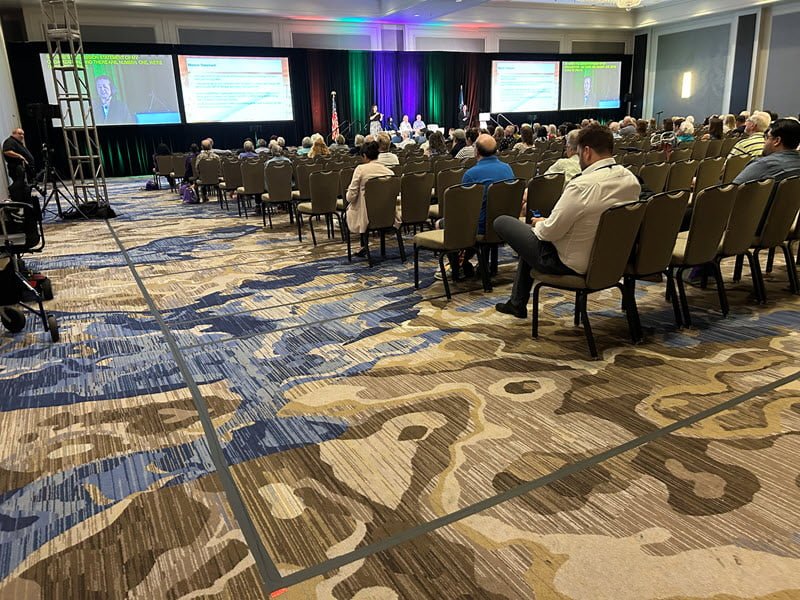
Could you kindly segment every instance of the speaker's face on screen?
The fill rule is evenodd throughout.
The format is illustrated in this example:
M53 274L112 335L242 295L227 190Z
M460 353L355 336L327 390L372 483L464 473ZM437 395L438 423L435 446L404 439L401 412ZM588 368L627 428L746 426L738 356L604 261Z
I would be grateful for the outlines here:
M586 77L584 80L584 94L587 95L591 92L591 86L592 82L590 77Z
M112 88L110 80L106 78L101 78L96 81L96 87L98 94L99 99L105 104L109 102L112 96Z

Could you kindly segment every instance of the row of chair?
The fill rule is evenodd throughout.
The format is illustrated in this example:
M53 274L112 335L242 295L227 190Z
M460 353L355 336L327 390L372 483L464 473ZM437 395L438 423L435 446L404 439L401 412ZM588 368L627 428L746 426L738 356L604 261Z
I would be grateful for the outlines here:
M648 164L642 166L628 165L627 168L640 177L646 187L653 192L658 193L665 191L681 189L693 189L697 191L720 184L731 183L741 172L753 157L746 155L731 158L726 161L721 157L699 161L690 160L673 163Z

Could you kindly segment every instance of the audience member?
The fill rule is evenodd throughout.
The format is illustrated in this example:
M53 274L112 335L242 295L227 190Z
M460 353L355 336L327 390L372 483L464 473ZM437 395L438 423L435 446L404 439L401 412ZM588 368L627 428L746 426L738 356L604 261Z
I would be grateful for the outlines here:
M800 144L800 122L793 119L776 119L765 134L762 156L751 161L745 167L732 182L737 184L769 178L779 181L786 178L800 175L800 153L797 149Z
M379 143L374 141L363 144L362 151L365 162L355 168L351 182L346 194L348 205L346 216L349 229L352 233L362 234L366 232L369 222L365 201L365 191L367 181L373 178L385 176L393 176L395 172L378 162L379 150ZM366 253L366 247L363 243L355 255L363 257Z
M723 134L725 135L731 132L735 132L737 126L736 123L736 117L732 114L728 114L724 115L723 119Z
M410 145L416 145L416 142L413 137L413 132L409 130L403 130L400 135L400 141L395 145L399 148L405 148Z
M532 127L528 126L523 126L520 131L521 136L519 141L513 146L513 150L521 152L531 149L535 147L534 140L534 133Z
M390 167L399 165L399 159L394 153L390 152L391 142L388 134L384 133L380 133L377 137L377 141L379 145L379 154L377 158L378 162L386 167Z
M456 129L453 133L453 145L450 151L450 155L453 157L456 157L458 153L466 146L466 132L462 129Z
M259 156L255 151L254 145L252 141L248 140L243 143L243 148L242 152L238 154L239 159L256 158Z
M471 128L466 131L466 145L458 151L455 157L456 159L461 160L475 157L476 153L474 144L480 134L479 130L476 128Z
M548 218L534 218L534 227L530 227L516 217L502 216L497 218L494 225L499 235L510 244L520 257L510 300L496 305L496 311L522 318L527 317L527 304L533 284L530 273L532 268L546 273L570 275L586 273L600 218L605 210L620 203L637 201L641 190L638 180L628 169L615 163L613 156L614 141L610 130L604 127L594 126L583 129L578 133L577 146L582 175L571 180Z
M325 142L323 137L320 136L315 139L312 145L312 147L308 154L309 158L315 158L323 156L330 156L330 150Z
M301 142L301 147L297 151L297 156L304 156L309 154L313 145L312 141L310 137L304 137Z
M503 137L498 146L498 151L503 151L510 150L515 145L516 141L515 133L517 128L513 125L509 125L505 128Z
M713 117L709 120L708 127L708 132L701 138L704 140L721 140L724 135L724 124L723 120L717 117Z
M687 120L682 122L678 130L676 138L678 142L691 142L695 140L694 135L694 127L692 122Z
M728 158L736 156L750 155L753 156L761 156L764 145L764 133L770 126L771 119L769 114L761 111L755 111L746 119L745 128L745 138L737 142L730 152Z
M184 173L183 180L186 182L190 181L192 177L194 177L193 169L194 161L198 156L200 151L198 145L193 143L189 148L189 152L185 159L184 164Z
M354 139L354 143L352 148L350 150L350 154L355 156L356 155L361 155L362 146L365 142L365 138L362 134L357 134Z
M625 116L621 124L620 131L620 136L625 137L632 136L636 134L636 129L634 121L631 116Z
M749 118L749 114L746 116L741 114L736 117L735 122L736 122L736 126L735 130L737 134L741 135L745 135L746 123L748 116Z
M259 154L264 153L268 153L269 151L268 145L266 140L262 138L259 138L256 143L255 152Z
M425 152L425 156L441 156L449 154L444 141L444 137L441 131L431 132L428 141L428 146Z
M578 137L580 130L573 130L567 135L565 148L566 158L558 159L544 174L563 173L565 177L565 184L572 180L576 176L581 173L580 158L578 154Z
M340 134L335 137L334 143L329 146L331 149L342 149L346 150L350 148L347 146L345 137Z
M642 119L638 119L635 124L636 128L636 132L640 137L645 138L648 133L648 121Z

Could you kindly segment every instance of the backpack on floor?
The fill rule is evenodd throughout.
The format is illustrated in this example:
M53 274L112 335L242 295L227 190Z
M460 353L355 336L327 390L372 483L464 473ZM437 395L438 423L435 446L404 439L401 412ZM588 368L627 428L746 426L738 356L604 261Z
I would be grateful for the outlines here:
M194 190L191 186L187 184L183 184L180 190L183 203L192 204L198 203L198 199L196 194Z

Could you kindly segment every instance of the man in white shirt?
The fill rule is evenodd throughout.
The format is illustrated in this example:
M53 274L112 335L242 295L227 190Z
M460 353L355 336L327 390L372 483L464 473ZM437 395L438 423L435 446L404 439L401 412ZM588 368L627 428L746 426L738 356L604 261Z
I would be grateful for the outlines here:
M641 188L637 178L627 169L616 163L613 157L614 139L608 127L592 126L580 130L577 137L577 150L582 173L566 185L561 197L548 218L534 218L534 227L530 227L515 217L499 216L494 223L495 231L518 253L520 258L510 300L496 305L496 310L520 318L527 318L527 306L534 280L530 274L532 267L544 273L570 275L586 273L600 218L605 210L615 205L638 200Z
M399 160L396 154L390 152L391 141L387 133L380 133L377 139L379 146L379 154L377 160L377 162L387 167L390 167L399 165Z
M401 133L401 141L396 144L397 147L402 149L410 145L416 145L416 141L409 137L410 133L410 130L402 130Z
M547 170L545 174L563 173L565 176L565 185L581 172L580 158L578 154L577 140L580 130L576 129L567 134L565 151L567 158L563 158L559 159Z

